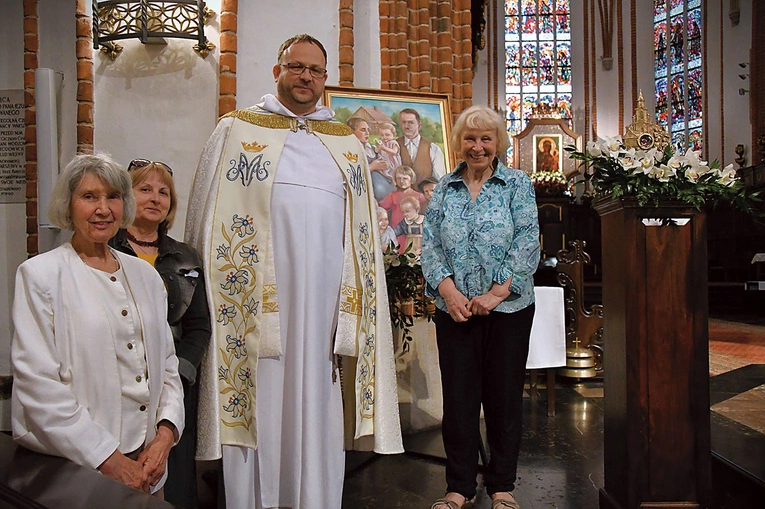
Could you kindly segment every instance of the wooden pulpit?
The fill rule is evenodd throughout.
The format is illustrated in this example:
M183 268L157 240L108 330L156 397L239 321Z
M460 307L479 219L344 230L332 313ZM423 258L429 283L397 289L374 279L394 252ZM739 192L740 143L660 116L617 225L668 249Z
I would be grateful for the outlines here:
M607 350L604 361L605 423L604 439L605 485L600 494L600 509L675 509L708 508L711 504L711 481L706 228L706 215L683 204L664 203L657 207L639 207L635 200L606 198L593 205L601 217L603 272L604 339Z

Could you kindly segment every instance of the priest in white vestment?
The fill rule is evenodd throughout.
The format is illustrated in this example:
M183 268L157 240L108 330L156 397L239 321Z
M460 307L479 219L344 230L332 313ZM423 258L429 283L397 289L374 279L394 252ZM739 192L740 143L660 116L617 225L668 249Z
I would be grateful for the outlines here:
M284 42L273 70L278 96L266 95L258 105L224 116L208 142L197 169L187 215L186 240L202 253L214 328L212 342L201 373L198 459L222 458L228 509L249 508L340 509L344 474L344 432L342 380L354 447L385 453L403 452L398 412L391 329L379 235L369 172L361 145L346 125L333 121L333 110L317 105L326 81L326 52L319 41L304 34Z

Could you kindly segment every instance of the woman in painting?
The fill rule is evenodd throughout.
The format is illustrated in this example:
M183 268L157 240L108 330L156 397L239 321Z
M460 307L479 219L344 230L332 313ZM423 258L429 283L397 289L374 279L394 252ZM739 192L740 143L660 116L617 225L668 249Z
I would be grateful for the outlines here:
M196 451L198 387L196 383L198 369L210 339L211 327L201 261L195 250L167 235L168 229L172 226L178 202L171 169L164 163L135 158L128 167L136 203L135 218L131 225L120 230L110 242L111 246L122 252L142 259L154 266L164 282L168 295L167 318L172 330L175 347L179 362L179 370L184 390L184 403L186 418L186 433L169 455L169 474L165 489L165 499L176 506L188 509L197 507L195 455Z
M425 215L423 244L421 261L428 295L435 297L437 342L443 392L443 413L442 432L446 456L446 495L432 505L432 509L459 509L476 494L480 417L482 404L491 458L484 476L484 484L494 509L520 509L513 495L521 435L523 382L534 310L533 276L540 258L539 231L533 183L523 171L507 168L498 158L509 146L504 120L488 107L473 106L462 113L454 127L452 142L463 161L454 171L440 179Z
M546 137L540 141L538 149L536 172L559 172L559 153L552 138Z
M23 262L17 272L12 318L15 330L11 351L14 379L12 398L12 424L14 440L32 450L69 459L80 465L94 469L133 488L161 496L170 449L177 443L184 428L183 393L171 331L166 319L166 292L161 277L146 263L109 248L108 243L120 227L131 224L135 208L129 175L109 157L101 155L77 155L58 178L50 206L50 219L55 225L74 232L70 242Z

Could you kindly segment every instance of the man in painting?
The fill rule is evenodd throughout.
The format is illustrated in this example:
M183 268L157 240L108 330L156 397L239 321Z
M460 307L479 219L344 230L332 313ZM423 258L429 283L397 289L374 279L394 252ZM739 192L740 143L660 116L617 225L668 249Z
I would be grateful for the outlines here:
M538 148L536 171L539 172L559 172L559 152L553 139L549 137L545 137L540 140Z
M198 455L207 460L222 456L226 499L228 509L270 507L340 509L344 474L344 442L383 453L403 452L398 413L391 330L375 200L371 194L370 173L360 144L348 126L333 120L333 110L317 105L327 79L327 53L319 41L304 33L282 43L273 72L278 95L267 94L256 106L224 115L208 142L197 169L186 224L187 241L202 251L214 325L210 353L201 371L200 415L209 420L199 425L201 433ZM351 438L343 437L343 408L350 412ZM343 393L338 370L340 357L343 369Z
M444 154L440 147L436 144L423 138L420 134L422 126L420 115L415 109L405 108L399 114L399 123L404 134L396 140L401 148L400 153L403 165L414 169L416 176L414 185L427 178L433 176L440 179L446 172Z
M375 198L378 202L384 198L397 188L393 184L392 169L385 159L369 141L371 129L367 121L358 117L351 117L346 122L361 143L364 149L364 153L371 173L372 184Z

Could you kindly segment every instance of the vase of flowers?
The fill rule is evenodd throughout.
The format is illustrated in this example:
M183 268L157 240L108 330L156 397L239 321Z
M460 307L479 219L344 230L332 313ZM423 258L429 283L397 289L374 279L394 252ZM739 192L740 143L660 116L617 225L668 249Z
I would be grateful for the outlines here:
M558 171L539 171L531 174L531 178L535 191L536 197L550 197L571 196L568 181L563 173Z
M699 159L699 153L690 149L684 152L675 152L670 144L663 149L655 147L645 150L625 147L621 136L588 142L585 151L579 151L573 146L564 147L572 159L579 160L588 170L583 172L585 180L590 182L594 199L609 197L616 199L627 197L635 199L639 206L658 206L660 202L675 201L700 210L704 207L726 202L749 214L763 216L758 207L762 202L758 194L750 192L739 178L731 163L723 168L716 159L710 164Z
M435 313L435 308L432 299L425 296L424 291L425 284L419 257L412 250L410 245L401 253L394 246L389 246L384 253L385 272L392 324L394 328L402 331L402 353L407 353L413 340L411 329L416 318L426 318L431 321Z

